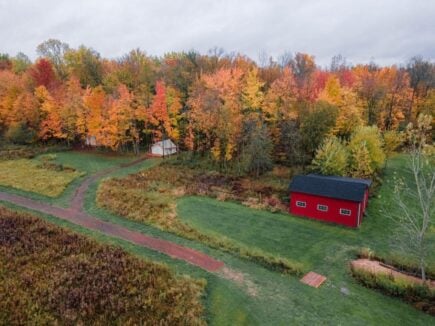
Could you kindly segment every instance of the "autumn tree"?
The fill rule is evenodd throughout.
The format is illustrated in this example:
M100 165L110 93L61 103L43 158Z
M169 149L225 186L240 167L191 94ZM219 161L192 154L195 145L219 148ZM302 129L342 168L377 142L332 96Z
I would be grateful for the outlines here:
M279 125L279 139L278 143L275 143L274 159L284 165L290 166L304 164L309 158L304 148L304 143L303 138L301 132L300 126L297 120L292 120L290 119L281 121Z
M27 125L23 122L19 121L21 122L15 122L10 125L6 133L5 134L5 138L10 142L16 144L24 145L32 143L35 139L35 133L34 131L29 129Z
M21 52L19 52L16 56L11 59L12 63L12 70L17 74L21 74L25 72L31 66L31 62L28 56Z
M405 139L403 133L395 130L388 130L383 133L383 136L384 150L387 158L391 156L403 143Z
M322 144L317 150L314 158L312 163L313 169L321 174L326 175L334 175L345 176L348 171L348 153L346 148L340 140L334 136L332 136L324 140Z
M41 112L39 102L35 95L31 91L23 90L18 96L14 102L12 107L12 111L14 114L12 119L15 124L19 124L21 129L27 130L29 134L35 135L39 128L41 116Z
M296 103L297 95L296 83L292 72L290 68L286 67L283 70L281 75L273 82L268 91L265 99L264 110L266 114L266 120L273 124L276 123L282 119L296 119L298 115Z
M30 75L35 83L35 87L43 86L47 89L51 89L56 86L57 86L57 82L55 73L52 64L46 59L42 58L37 61L30 70Z
M368 65L359 65L354 69L355 79L356 77L355 88L359 97L365 109L364 114L365 120L368 125L375 125L378 123L380 112L379 110L386 93L386 88L382 81L380 68L374 64Z
M246 76L245 84L242 90L242 100L244 108L249 111L259 111L262 107L264 96L262 89L264 83L260 81L258 74L258 68L254 67L250 69Z
M56 39L50 39L45 41L37 46L37 52L39 56L50 60L54 67L54 69L58 78L64 80L66 79L68 74L67 71L64 57L66 52L69 50L69 45Z
M180 92L180 100L183 104L187 101L190 89L193 84L199 77L201 69L200 54L194 51L190 51L186 52L176 52L166 53L162 59L160 70L161 77L165 82L168 87L172 87L176 89Z
M102 141L102 144L109 147L114 150L124 149L126 144L131 143L133 146L135 153L138 153L139 133L135 126L135 121L136 117L135 110L132 106L134 99L133 94L129 92L126 86L122 84L118 86L116 98L112 99L109 105L107 120L105 126L103 127L105 136Z
M291 59L289 63L292 69L296 82L298 94L298 100L301 101L312 102L316 97L316 92L313 91L315 77L316 67L314 57L310 55L303 53L296 53L293 59Z
M325 101L336 106L338 109L338 114L336 124L334 128L334 134L347 140L355 129L363 124L362 113L362 109L358 104L357 96L353 90L347 87L342 87L340 80L336 75L330 75L326 81L324 89L321 92L319 96L319 100Z
M100 86L94 88L87 88L83 97L83 108L78 112L77 123L78 132L83 140L88 137L95 137L98 143L106 143L106 136L104 132L104 127L107 116L107 110L106 95L102 87Z
M103 78L103 74L102 65L99 53L92 49L84 46L80 46L77 50L73 49L70 49L65 52L64 56L67 69L70 75L76 76L80 81L82 87L88 87L86 86L95 87L101 85Z
M44 86L40 86L35 89L35 94L40 104L40 108L42 116L39 129L38 137L43 140L61 140L66 138L66 134L64 132L61 118L59 114L59 105Z
M370 153L367 146L367 143L364 141L358 143L354 143L350 148L350 176L357 178L366 178L368 179L372 177L375 171Z
M12 62L8 54L4 53L0 53L0 70L11 70L12 66Z
M315 152L318 147L326 136L331 133L336 123L337 113L337 108L334 106L326 102L318 102L312 112L304 116L301 120L302 121L301 128L301 133L303 141L304 146L307 153L312 156Z
M273 168L272 154L273 146L269 132L266 124L260 120L254 119L249 120L245 121L242 139L242 143L241 155L237 158L240 163L235 165L242 165L242 172L247 172L257 177Z
M14 105L19 97L20 97L24 90L24 86L23 79L15 74L9 70L0 71L0 130L6 130L12 122L17 122L20 116L15 111L16 107Z
M409 62L407 66L407 71L409 75L410 81L410 85L412 89L412 93L408 108L406 112L406 121L410 122L414 118L417 116L415 111L415 107L419 105L420 101L426 97L431 89L435 88L435 65L429 61L425 60L421 57L413 57Z
M379 118L378 125L383 130L387 130L396 129L401 121L405 119L405 115L404 113L409 102L411 92L409 86L409 80L407 72L403 69L399 69L394 66L390 67L384 67L381 71L381 76L385 89L385 97L383 103L383 107Z
M235 156L243 120L241 95L243 71L237 68L231 69L222 68L212 75L204 75L201 80L196 84L189 100L189 105L191 109L189 116L192 122L193 128L200 132L204 137L202 144L207 150L211 149L212 157L217 161L221 163L222 167L226 167L228 162L232 160Z
M154 134L159 139L163 139L170 138L176 141L179 139L178 123L180 118L180 114L181 106L179 97L176 91L172 87L167 87L163 81L158 81L156 84L156 93L149 108L149 122L154 128Z
M375 172L382 168L386 158L384 150L382 137L378 128L374 126L358 127L353 134L349 143L349 148L351 152L353 164L353 170L358 171L365 171L360 175L368 176L366 174ZM364 164L364 168L358 167L354 167L362 164ZM369 168L365 167L368 163Z
M78 126L79 115L83 114L84 110L83 103L83 91L77 78L73 77L66 82L66 89L62 100L62 104L59 113L63 123L63 129L65 134L65 138L68 143L75 140L78 135L78 131L80 128ZM82 115L82 123L84 123Z
M103 80L104 89L108 92L115 92L120 83L126 85L128 89L135 94L135 98L138 103L147 107L150 106L153 95L153 90L157 76L157 64L153 58L147 56L146 53L137 48L117 60L107 60L102 62L105 73Z

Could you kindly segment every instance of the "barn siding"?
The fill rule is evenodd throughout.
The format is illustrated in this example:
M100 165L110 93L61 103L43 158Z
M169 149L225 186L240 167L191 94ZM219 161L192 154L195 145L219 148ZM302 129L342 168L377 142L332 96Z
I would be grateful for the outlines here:
M324 197L296 192L292 192L290 198L290 213L296 215L344 225L350 227L358 227L358 215L360 212L360 218L359 222L361 223L363 213L365 209L358 204L360 203L344 200ZM340 215L339 210L341 208L351 210L351 215L349 216ZM328 205L328 211L325 212L317 210L317 205ZM304 208L296 206L296 201L302 201L306 202L306 207ZM366 200L363 203L364 207L367 202Z

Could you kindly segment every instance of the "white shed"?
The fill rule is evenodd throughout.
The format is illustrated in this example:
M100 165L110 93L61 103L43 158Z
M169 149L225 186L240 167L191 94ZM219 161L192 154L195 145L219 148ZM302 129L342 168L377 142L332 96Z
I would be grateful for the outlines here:
M167 140L157 142L152 145L151 150L151 154L155 155L156 156L164 156L171 155L177 153L177 146L169 139L165 139Z
M98 145L97 144L96 137L94 136L86 136L86 138L85 142L86 146L90 146L94 147Z

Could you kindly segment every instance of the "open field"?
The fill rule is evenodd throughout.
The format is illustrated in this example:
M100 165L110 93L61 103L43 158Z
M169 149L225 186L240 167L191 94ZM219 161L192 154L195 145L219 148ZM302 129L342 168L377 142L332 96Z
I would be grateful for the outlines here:
M189 278L175 277L166 267L134 258L118 248L101 245L82 236L66 231L23 213L16 213L0 207L0 276L0 324L56 323L69 324L100 324L115 323L130 324L143 323L188 324L197 325L204 324L201 299L203 283Z
M349 261L355 258L360 247L370 247L379 254L407 264L415 264L413 260L396 252L392 252L390 234L384 231L393 229L394 223L380 213L381 207L387 208L384 201L389 202L393 185L393 176L402 173L405 162L405 156L398 156L389 163L389 169L386 173L384 184L376 198L372 198L369 207L368 214L359 230L354 230L291 216L287 214L272 213L248 208L237 203L220 201L205 197L188 197L178 196L176 217L194 229L211 236L230 239L254 250L259 249L266 253L291 259L301 263L307 268L326 275L329 279L325 286L318 290L315 299L313 290L307 287L300 287L292 282L288 283L279 290L264 279L265 275L257 276L252 268L248 273L260 284L268 284L264 290L267 294L273 288L282 295L279 300L269 299L274 307L281 307L286 301L289 306L301 300L301 297L308 296L307 306L320 305L324 311L317 314L331 316L347 307L352 313L363 316L366 321L381 317L382 311L386 313L381 318L384 323L393 323L396 315L405 320L413 308L406 308L406 313L395 307L403 307L404 303L363 288L351 277L348 266ZM159 188L158 182L152 181L153 190L166 189L155 194L162 205L169 204L174 197L164 197L180 184L163 182L167 187ZM433 274L435 267L435 254L431 253L429 268ZM346 321L352 323L345 314L331 319L340 322ZM146 198L147 193L143 192L144 184L139 182L137 186ZM340 292L342 287L347 289L351 294L347 295ZM304 312L299 311L304 316L301 320L309 322ZM419 317L425 319L423 314L416 312ZM431 240L435 244L435 238L432 233ZM282 320L294 320L288 319L282 315ZM285 288L288 292L280 292Z
M42 154L31 159L21 159L24 163L18 179L13 179L12 182L17 182L17 180L28 184L33 190L18 189L13 187L0 184L0 190L28 197L64 207L68 206L69 201L77 188L86 176L108 169L120 167L120 165L132 161L138 157L132 156L122 156L106 155L102 153L69 151L63 152L54 152L48 155L52 157L48 162L54 165L61 165L75 169L79 174L55 196L49 196L42 194L40 190L44 187L51 188L51 179L47 179L45 183L39 188L34 185L35 181L29 177L30 173L26 166L35 166L42 165L44 158L47 154ZM121 176L127 173L131 173L155 164L160 161L157 159L145 161L136 166L124 168L119 171L115 171L111 174ZM64 171L59 172L54 170L41 169L40 173L44 173L47 171L61 175ZM0 161L0 164L6 164L14 169L14 167L11 160ZM4 176L6 178L10 179L12 177Z
M50 169L40 165L36 160L22 159L17 160L3 161L0 162L0 185L14 188L25 191L32 192L51 197L56 197L60 195L73 180L83 175L82 172L70 169L66 170L58 170Z
M360 230L352 230L294 217L286 214L274 214L249 208L233 202L224 202L204 197L179 197L175 212L178 219L191 225L203 233L234 239L252 249L259 248L273 255L283 255L302 262L307 267L328 277L328 281L320 289L313 289L300 283L298 278L269 270L255 263L210 247L196 240L188 240L145 223L123 218L96 206L96 192L100 182L93 183L86 195L86 211L99 218L122 225L131 229L196 249L224 261L227 267L243 276L244 282L226 280L218 274L207 273L185 263L171 259L163 255L118 239L113 239L96 232L90 231L52 217L41 216L51 222L71 228L104 242L118 245L140 257L166 263L176 272L206 279L207 283L204 301L207 322L212 325L262 325L299 324L303 325L322 324L344 324L348 325L369 324L395 325L400 324L428 325L433 319L401 301L363 287L352 278L347 263L354 258L360 246L369 246L378 253L386 255L390 253L389 241L385 234L385 228L392 226L391 222L382 218L378 211L382 201L390 190L389 181L392 176L389 171L400 171L404 162L402 157L397 157L389 165L384 186L380 193L380 199L371 199L369 213ZM115 172L111 175L122 177L127 173L135 173L139 170L152 167L156 162L144 161L140 165ZM255 294L246 290L246 282L255 288ZM146 193L148 189L139 183L137 191Z

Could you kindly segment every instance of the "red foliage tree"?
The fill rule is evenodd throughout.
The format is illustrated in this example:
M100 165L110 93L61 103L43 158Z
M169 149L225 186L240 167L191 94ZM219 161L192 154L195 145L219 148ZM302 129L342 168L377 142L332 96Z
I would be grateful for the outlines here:
M43 58L38 60L30 70L30 75L35 83L35 87L43 86L48 89L51 89L55 87L57 83L55 72L51 63L49 60Z

